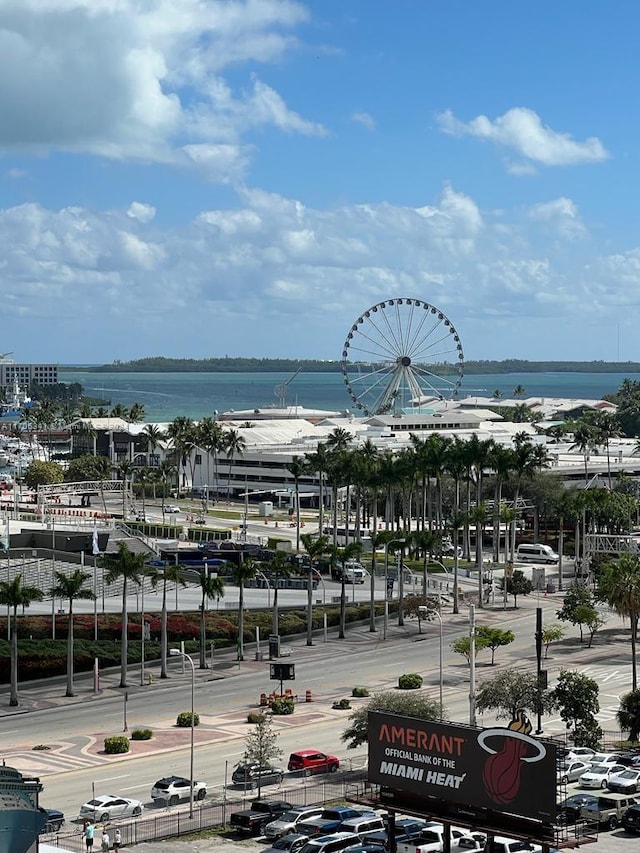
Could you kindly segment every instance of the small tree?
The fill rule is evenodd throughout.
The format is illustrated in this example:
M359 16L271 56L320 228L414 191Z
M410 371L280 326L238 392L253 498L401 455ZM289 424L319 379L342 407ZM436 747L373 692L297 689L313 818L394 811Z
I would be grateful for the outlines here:
M272 730L272 717L266 714L261 714L259 719L254 725L252 731L245 737L245 749L243 758L245 762L255 762L261 766L265 766L283 754L277 742L278 734ZM258 798L260 798L261 790L261 777L258 773Z
M491 665L494 665L495 652L497 648L508 645L515 641L515 634L510 630L505 630L498 628L494 628L487 626L480 626L477 631L477 637L483 637L486 641L486 647L490 649L492 654L491 661Z
M564 629L556 623L543 626L542 641L545 649L544 658L547 659L548 657L549 648L552 642L556 642L560 640L564 637Z
M558 619L580 627L580 641L583 641L582 627L583 623L579 617L579 608L583 605L594 606L594 597L591 591L585 587L581 586L573 586L565 594L562 607L556 613Z
M583 625L588 629L589 637L588 648L591 648L595 633L605 624L605 620L601 618L598 612L594 606L583 604L576 607L576 617L580 625L581 643L583 640Z
M367 704L356 710L349 716L349 724L341 736L341 740L347 744L347 748L352 749L367 743L368 733L368 716L370 711L380 711L392 714L407 716L422 720L435 720L442 719L445 713L443 708L441 713L440 704L422 695L417 695L412 691L402 691L401 693L389 692L384 692L374 695Z
M514 570L512 576L506 578L507 590L508 594L513 595L514 601L514 608L517 609L517 598L521 595L529 595L533 590L533 584L524 574L521 570ZM504 578L498 578L499 590L504 591Z
M596 714L600 711L598 698L599 688L597 682L593 679L583 674L562 669L556 687L552 693L561 718L566 724L567 729L572 730L574 743L581 746L586 746L596 749L603 734L601 729L596 720Z
M640 732L640 690L636 689L620 697L620 706L616 714L616 717L621 729L629 732L629 740L634 743L638 741L638 737Z
M470 657L470 648L471 644L469 635L464 635L453 642L451 646L452 649L455 653L463 655L469 663ZM476 654L488 647L488 643L487 638L477 633L475 640L475 650Z
M516 712L520 709L537 712L540 697L541 711L551 711L555 705L551 690L544 690L539 693L537 676L532 673L524 673L514 669L509 669L490 679L483 681L479 686L476 692L476 706L479 712L490 710L495 711L498 718L505 718L514 719Z

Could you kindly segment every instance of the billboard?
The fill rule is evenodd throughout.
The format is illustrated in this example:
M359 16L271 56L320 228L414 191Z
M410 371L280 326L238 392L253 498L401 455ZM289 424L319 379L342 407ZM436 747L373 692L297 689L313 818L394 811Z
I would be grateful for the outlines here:
M369 767L369 781L414 797L435 799L476 809L509 814L548 824L554 822L556 810L556 752L554 744L530 737L531 725L523 711L518 712L508 726L483 729L439 722L427 721L380 712L370 712L368 717Z

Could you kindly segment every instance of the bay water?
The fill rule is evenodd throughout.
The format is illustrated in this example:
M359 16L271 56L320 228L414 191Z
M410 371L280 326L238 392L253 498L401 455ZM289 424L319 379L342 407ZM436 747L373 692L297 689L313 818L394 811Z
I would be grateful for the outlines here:
M128 407L137 402L144 406L146 422L169 422L180 415L196 420L231 410L245 410L277 405L279 398L278 387L290 380L285 393L285 404L338 411L349 410L358 415L340 373L301 373L292 379L292 373L161 373L111 372L95 373L61 368L58 375L61 382L80 382L88 396L109 399L111 406L119 403ZM524 387L524 397L562 397L576 399L599 399L606 393L614 393L626 378L640 382L640 374L590 373L562 373L477 374L464 377L459 396L491 396L495 390L500 390L505 398L511 397L516 386Z

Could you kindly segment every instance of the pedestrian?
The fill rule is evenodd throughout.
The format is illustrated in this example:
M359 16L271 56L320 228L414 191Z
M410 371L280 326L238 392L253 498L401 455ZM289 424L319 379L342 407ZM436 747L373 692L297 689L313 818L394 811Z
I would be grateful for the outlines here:
M84 835L87 853L91 853L93 846L95 829L94 824L90 821L88 821L85 826Z
M122 843L120 830L116 828L114 836L113 847L114 851L119 851Z
M105 827L102 832L101 849L102 853L108 853L110 846L110 840L107 828Z

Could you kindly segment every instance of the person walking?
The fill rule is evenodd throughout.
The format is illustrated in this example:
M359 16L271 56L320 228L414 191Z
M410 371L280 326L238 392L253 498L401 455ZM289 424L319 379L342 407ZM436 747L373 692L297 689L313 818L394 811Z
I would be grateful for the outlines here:
M85 842L87 853L91 853L93 846L95 830L94 824L90 821L88 821L85 826L84 835Z
M120 851L122 841L121 836L120 830L116 828L114 836L113 847L114 851Z
M102 832L101 845L101 849L102 853L107 853L110 849L110 839L107 828L105 827Z

